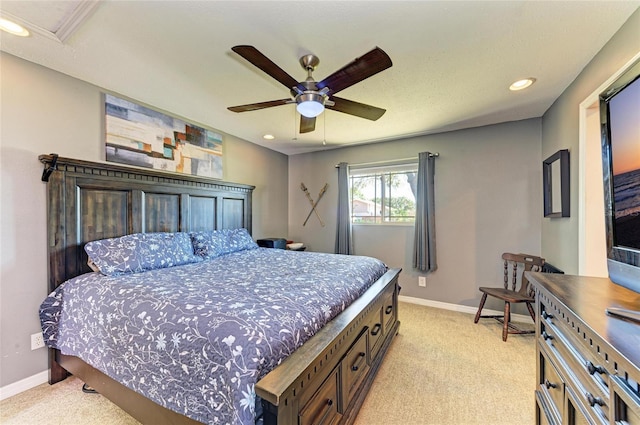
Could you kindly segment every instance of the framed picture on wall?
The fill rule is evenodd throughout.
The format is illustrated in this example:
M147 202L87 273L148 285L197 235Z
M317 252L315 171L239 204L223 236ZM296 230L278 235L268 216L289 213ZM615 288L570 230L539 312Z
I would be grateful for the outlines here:
M172 172L223 179L223 140L221 134L124 99L105 93L105 137L106 159L108 161Z
M570 194L569 151L566 149L562 149L543 161L543 184L544 216L549 218L570 217Z

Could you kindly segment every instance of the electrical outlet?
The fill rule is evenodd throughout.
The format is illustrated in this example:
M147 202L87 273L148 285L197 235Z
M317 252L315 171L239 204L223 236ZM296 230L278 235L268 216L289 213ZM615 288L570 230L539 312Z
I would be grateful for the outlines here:
M426 287L426 277L424 276L419 276L418 281L418 285L421 287Z
M45 346L44 342L43 335L40 331L39 333L33 334L31 336L31 350L35 350L41 348Z

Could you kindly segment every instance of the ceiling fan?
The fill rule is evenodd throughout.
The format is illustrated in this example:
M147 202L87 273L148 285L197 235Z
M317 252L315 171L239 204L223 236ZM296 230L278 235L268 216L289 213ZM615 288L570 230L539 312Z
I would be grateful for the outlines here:
M320 62L315 55L309 54L301 57L299 61L301 65L307 72L306 81L298 82L253 46L241 45L232 47L233 51L264 72L288 88L293 98L283 99L229 107L230 112L247 112L282 105L295 103L298 111L301 115L300 128L300 133L308 133L315 129L316 117L322 113L325 108L371 120L378 120L387 110L334 96L338 92L347 88L392 66L391 59L383 50L377 47L317 83L312 77L312 73Z

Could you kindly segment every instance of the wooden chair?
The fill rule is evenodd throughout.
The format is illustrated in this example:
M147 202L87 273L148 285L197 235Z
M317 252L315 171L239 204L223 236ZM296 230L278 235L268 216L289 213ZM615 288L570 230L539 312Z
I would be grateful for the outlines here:
M479 289L483 294L475 318L474 323L478 323L480 318L494 318L503 324L502 339L506 342L508 334L519 334L534 333L536 330L522 330L518 328L510 322L511 317L510 315L511 303L525 303L533 321L535 322L535 314L532 304L535 301L533 292L528 281L524 275L524 271L541 271L544 264L544 259L539 257L526 254L517 254L505 253L501 256L504 261L504 283L503 287L480 287ZM504 301L504 315L481 315L482 310L488 295ZM520 288L516 289L518 281L520 284ZM508 284L511 279L511 285Z

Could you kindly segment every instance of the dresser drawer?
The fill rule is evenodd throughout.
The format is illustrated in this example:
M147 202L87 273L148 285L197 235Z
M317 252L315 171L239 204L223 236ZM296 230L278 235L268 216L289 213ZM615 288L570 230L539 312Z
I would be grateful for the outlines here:
M606 363L603 358L599 355L600 351L598 344L590 334L591 332L588 328L569 316L566 316L559 320L551 319L547 319L551 329L562 337L564 341L564 350L563 355L566 355L570 368L581 375L581 381L584 380L588 390L599 393L606 398L610 397L608 385L609 379L609 374Z
M348 405L355 392L358 388L359 384L369 368L367 360L367 346L368 328L365 328L361 334L346 355L342 363L342 374L344 386L343 387L347 394L347 398L346 405Z
M612 394L611 400L613 408L612 416L615 424L619 424L640 425L640 394L638 394L628 386L625 380L618 376L612 376L610 382L610 386Z
M573 388L575 389L577 398L581 400L586 410L591 416L596 423L608 424L610 413L610 401L608 384L605 391L602 386L597 384L594 376L587 373L584 363L570 362L569 367L573 374L575 381Z
M557 312L547 308L544 302L539 303L541 328L546 326L550 333L558 335L563 339L562 345L558 344L558 348L562 353L571 369L581 374L581 381L583 377L589 391L599 393L605 398L609 398L608 380L609 374L606 363L601 355L601 348L595 340L588 328L569 315L561 314L561 317L556 317Z
M543 320L539 322L539 344L543 346L563 363L567 363L564 357L567 354L568 350L565 344L565 339L562 334L554 325Z
M545 398L539 390L535 390L536 404L536 424L543 425L555 425L559 423L557 418L551 414L551 410L548 405Z
M338 393L340 374L338 366L325 381L300 412L299 417L299 425L332 425L338 423L342 416L339 412Z
M542 395L545 402L546 408L556 422L560 423L563 414L564 398L564 382L560 376L556 368L545 352L540 351L539 356L538 373L539 371L538 382L538 392Z
M383 319L384 327L383 331L385 335L392 329L393 325L397 318L396 310L396 306L394 304L394 297L395 287L389 287L383 296Z
M583 406L578 402L576 397L569 387L565 387L565 416L562 422L569 425L600 425L600 422L597 422L592 419L585 410Z
M546 319L540 321L540 341L557 360L557 368L566 371L565 375L575 392L574 397L583 406L583 410L589 413L593 423L608 423L609 411L609 398L608 387L602 385L599 375L597 379L587 371L587 367L579 354L567 339L564 332ZM606 375L606 370L602 373Z

